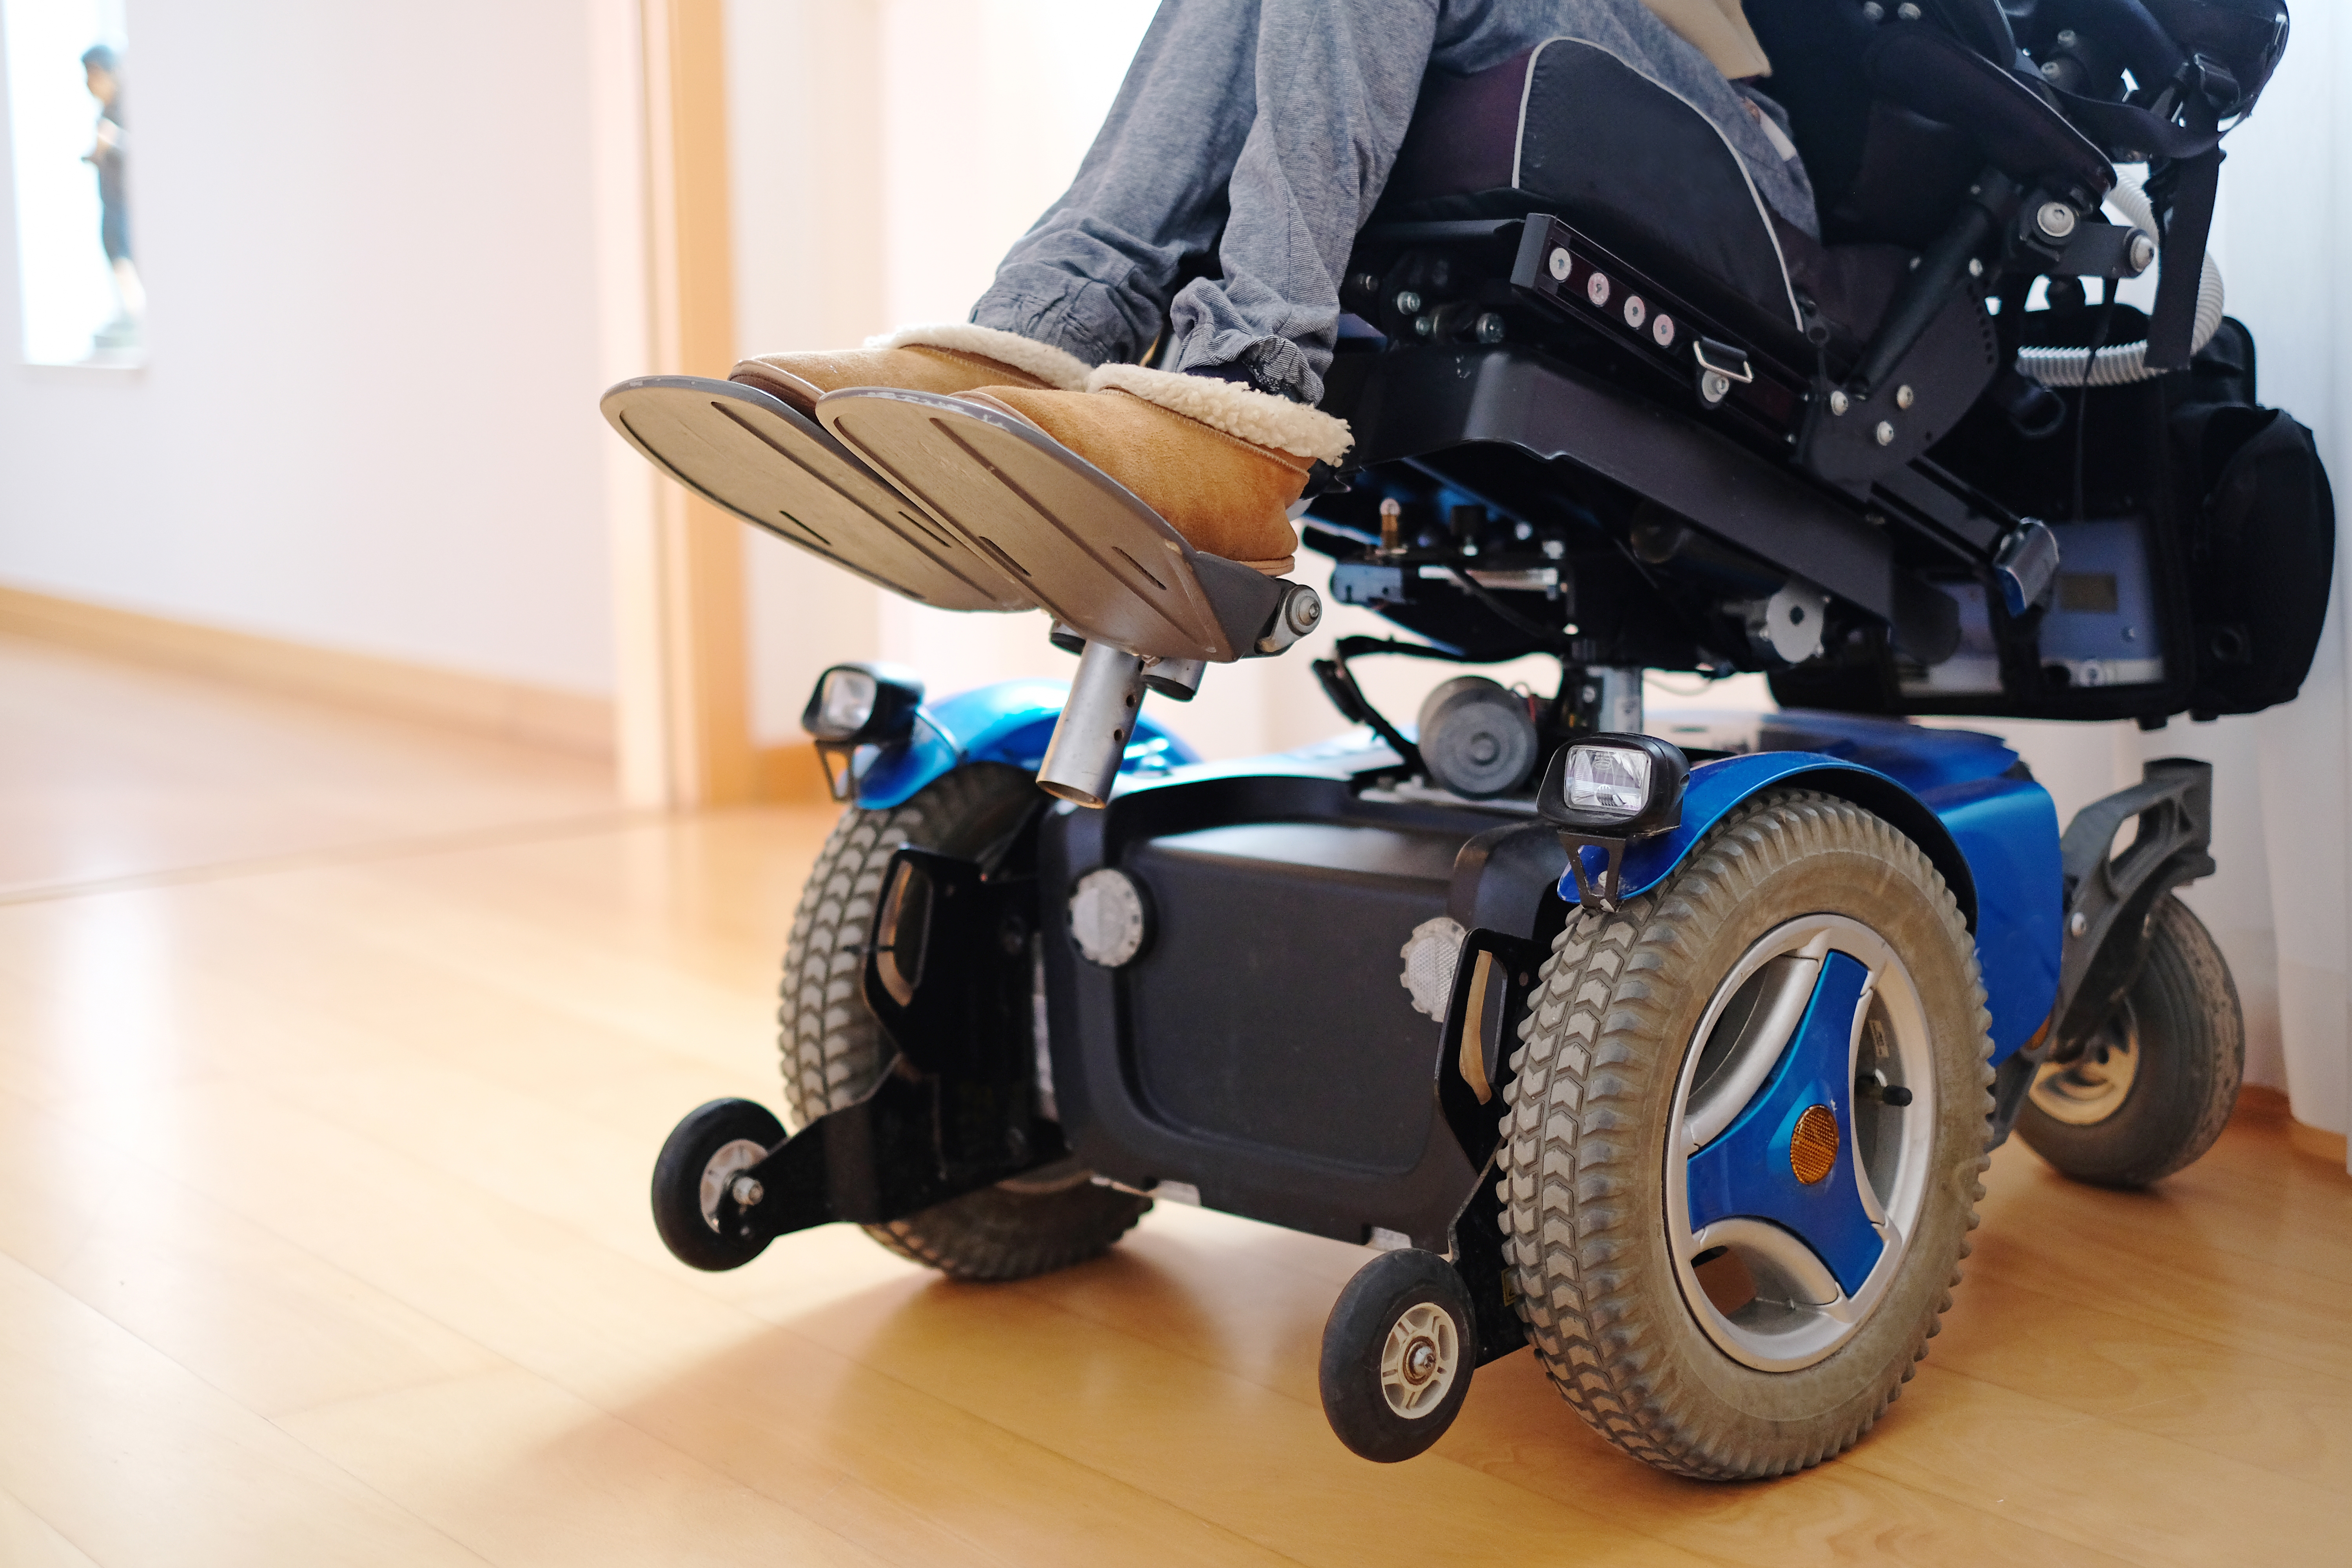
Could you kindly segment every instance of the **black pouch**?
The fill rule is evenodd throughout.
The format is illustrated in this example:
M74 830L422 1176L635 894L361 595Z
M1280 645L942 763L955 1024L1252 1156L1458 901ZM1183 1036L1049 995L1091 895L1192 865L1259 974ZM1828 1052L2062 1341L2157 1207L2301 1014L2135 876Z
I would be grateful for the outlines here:
M2334 583L2335 514L2331 489L2310 431L2283 411L2254 406L2252 348L2242 327L2231 320L2199 368L2198 391L2244 400L2189 402L2175 409L2169 423L2180 475L2191 491L2185 500L2195 673L2190 711L2197 718L2256 711L2294 699L2310 667ZM2230 338L2243 341L2242 374L2214 375L2238 347Z

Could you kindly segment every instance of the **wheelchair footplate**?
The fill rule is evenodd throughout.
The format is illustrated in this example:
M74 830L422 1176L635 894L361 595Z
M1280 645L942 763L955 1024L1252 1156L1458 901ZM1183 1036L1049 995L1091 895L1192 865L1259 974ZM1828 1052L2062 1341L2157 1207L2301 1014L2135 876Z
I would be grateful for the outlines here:
M946 396L896 389L850 389L820 399L819 418L831 433L1015 581L1057 618L1085 637L1149 658L1229 663L1254 651L1251 637L1234 629L1263 626L1276 593L1255 570L1194 551L1163 519L1109 476L1025 423L984 406Z
M630 444L686 487L735 515L909 599L947 610L1017 612L1034 608L1037 601L1010 574L953 531L940 526L815 423L772 395L735 382L688 376L645 376L623 382L607 392L600 405L606 418Z

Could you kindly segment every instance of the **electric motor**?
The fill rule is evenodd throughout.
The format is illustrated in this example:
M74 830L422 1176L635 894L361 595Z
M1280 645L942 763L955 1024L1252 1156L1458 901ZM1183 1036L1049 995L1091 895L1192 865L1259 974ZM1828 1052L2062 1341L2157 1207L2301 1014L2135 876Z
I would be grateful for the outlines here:
M1484 677L1465 676L1444 682L1431 691L1419 710L1417 743L1431 782L1465 797L1484 798L1507 793L1524 781L1536 760L1539 740L1525 698Z

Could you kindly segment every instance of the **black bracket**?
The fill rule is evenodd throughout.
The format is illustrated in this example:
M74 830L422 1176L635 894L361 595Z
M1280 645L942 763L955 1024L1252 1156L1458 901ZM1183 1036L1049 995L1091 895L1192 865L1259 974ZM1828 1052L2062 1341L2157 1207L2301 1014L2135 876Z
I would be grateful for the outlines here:
M731 1193L721 1199L721 1227L770 1237L838 1220L874 1225L903 1217L1066 1156L1059 1129L1037 1117L1031 1004L1034 884L1025 879L991 880L974 862L908 846L897 851L886 873L863 973L863 997L898 1052L890 1067L861 1100L817 1119L741 1173L759 1184L759 1202L738 1207Z
M1508 1081L1508 1045L1530 998L1546 952L1542 943L1484 928L1468 931L1461 945L1440 1038L1436 1081L1440 1109L1472 1164L1484 1163L1495 1148L1503 1095Z
M2049 1059L2068 1060L2078 1055L2138 975L2147 953L2149 922L2158 899L2172 888L2212 874L2217 868L2209 852L2211 830L2211 764L2189 759L2161 759L2146 763L2143 782L2086 806L2071 821L2061 841L2068 910L2053 1026L2047 1042ZM2111 845L2127 820L2137 819L2137 837L2120 854L2111 854Z

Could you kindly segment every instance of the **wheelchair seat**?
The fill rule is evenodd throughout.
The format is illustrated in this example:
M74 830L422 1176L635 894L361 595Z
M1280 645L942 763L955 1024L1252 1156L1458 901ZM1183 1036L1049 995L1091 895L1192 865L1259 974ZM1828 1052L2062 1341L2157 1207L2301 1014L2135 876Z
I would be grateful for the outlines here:
M1810 360L1806 306L1828 328L1832 356L1847 360L1859 353L1879 325L1907 270L1916 247L1889 240L1826 245L1769 208L1729 141L1703 112L1596 44L1561 37L1474 76L1429 78L1373 225L1513 217L1549 211L1665 283L1759 346ZM1956 195L1947 159L1934 182L1947 197ZM1964 159L1961 182L1980 164Z

